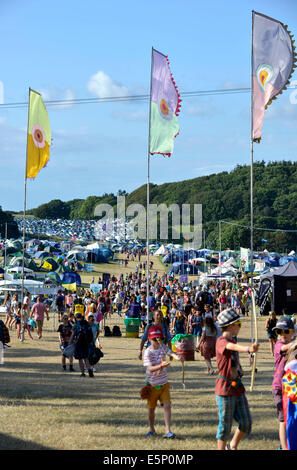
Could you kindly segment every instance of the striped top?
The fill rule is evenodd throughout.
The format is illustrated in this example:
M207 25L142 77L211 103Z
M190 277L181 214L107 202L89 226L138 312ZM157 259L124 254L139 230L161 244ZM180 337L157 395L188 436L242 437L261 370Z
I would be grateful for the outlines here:
M166 360L166 355L172 356L172 352L166 345L162 344L158 349L153 349L149 346L145 351L143 361L143 366L147 367L146 372L146 377L148 382L153 386L163 385L167 383L168 379L167 368L163 368L157 371L153 372L149 372L148 366L155 366L161 364L161 362Z

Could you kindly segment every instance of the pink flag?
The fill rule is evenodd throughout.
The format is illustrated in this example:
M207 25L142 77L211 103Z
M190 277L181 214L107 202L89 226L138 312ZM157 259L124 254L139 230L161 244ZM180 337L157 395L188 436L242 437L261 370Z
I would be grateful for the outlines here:
M252 137L254 142L260 142L264 117L264 112L267 107L286 87L296 65L295 63L296 59L293 37L287 29L287 26L276 20L253 11L252 66L253 123L252 124Z

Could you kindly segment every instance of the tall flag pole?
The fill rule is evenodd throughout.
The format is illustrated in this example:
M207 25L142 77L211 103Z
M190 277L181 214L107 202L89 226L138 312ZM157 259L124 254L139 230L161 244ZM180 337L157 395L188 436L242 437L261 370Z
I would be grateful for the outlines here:
M251 59L251 151L250 174L250 246L250 262L247 264L250 265L251 283L251 289L253 290L254 283L253 282L253 232L254 234L253 221L254 217L253 216L254 209L253 208L253 186L254 180L253 182L254 177L253 172L253 156L254 152L253 145L254 142L253 137L253 115L254 111L253 98L253 59L254 47L253 43L254 39L254 11L252 11L252 36ZM251 339L255 338L254 337L254 324L251 320ZM252 318L254 314L255 316L255 312L253 312L253 304L252 306Z
M146 265L147 263L146 270L146 289L147 293L146 297L147 319L147 325L149 325L149 302L150 286L150 282L149 261L150 257L149 252L149 223L150 219L149 214L150 190L150 151L151 129L151 119L152 115L151 110L152 88L153 61L153 54L154 50L152 47L151 56L151 69L150 90L150 94L149 117L149 125L148 148L147 171L147 199L146 222L146 250L147 260Z
M149 322L149 293L150 289L149 256L149 224L150 220L149 213L149 208L150 194L149 190L150 178L150 155L159 154L170 157L173 151L175 137L179 134L178 116L181 105L181 100L174 80L170 69L168 57L152 48L151 61L150 107L149 112L149 128L148 151L147 199L147 217L146 221L147 249L147 268L146 272L147 282L147 325Z
M49 120L46 108L41 96L39 93L29 88L28 114L27 133L26 160L24 187L24 203L23 226L23 245L22 268L22 284L21 301L22 305L21 314L21 322L22 326L21 331L21 341L24 341L24 314L23 310L24 288L24 269L25 247L26 215L27 181L28 178L35 178L41 169L46 166L49 159L49 151L51 143L51 132Z

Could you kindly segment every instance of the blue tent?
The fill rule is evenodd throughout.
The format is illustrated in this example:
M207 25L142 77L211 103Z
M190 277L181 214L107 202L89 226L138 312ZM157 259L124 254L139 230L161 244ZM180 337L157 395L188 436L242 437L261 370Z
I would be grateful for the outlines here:
M114 258L114 253L111 249L106 247L104 247L97 249L93 250L98 256L98 263L101 263L108 262L110 258L111 259L113 260Z
M70 271L68 272L63 273L61 282L63 283L61 284L71 284L76 282L76 284L80 286L81 284L81 278L78 273Z
M197 266L192 265L187 263L176 262L172 264L168 271L168 274L186 274L190 275L194 274L198 274L199 271Z
M279 266L284 266L286 264L290 261L297 261L297 259L296 258L291 256L286 256L288 257L281 257L279 260Z

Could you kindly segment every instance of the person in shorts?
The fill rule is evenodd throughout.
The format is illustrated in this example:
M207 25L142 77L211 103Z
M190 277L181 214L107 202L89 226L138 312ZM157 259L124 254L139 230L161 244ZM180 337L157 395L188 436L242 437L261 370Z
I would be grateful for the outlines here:
M281 316L278 320L275 327L273 329L278 337L274 347L274 358L275 368L272 386L272 392L276 407L277 412L277 416L279 423L279 427L280 449L286 450L287 445L286 430L283 407L282 394L282 378L283 378L287 352L292 345L292 341L295 335L294 323L293 323L292 319L286 316Z
M37 301L33 306L31 310L31 317L32 319L34 314L34 319L36 323L37 327L37 334L39 339L43 338L42 337L42 331L44 319L44 316L46 313L48 322L49 320L48 308L42 301L42 297L38 296Z
M242 373L239 361L239 352L253 353L258 351L259 344L255 343L249 346L236 344L236 339L241 327L240 316L235 309L229 308L221 312L218 316L218 324L223 334L216 340L216 358L218 371L215 388L216 401L218 407L219 423L216 437L218 450L223 450L227 449L236 450L242 438L246 435L250 434L251 430L252 420L247 399L245 393L245 389L241 381ZM234 419L238 422L238 426L229 444L227 444L231 431L233 420Z
M64 314L62 318L62 322L59 326L57 331L59 335L59 345L62 352L62 368L65 372L66 370L66 358L63 354L64 349L70 344L70 340L72 333L72 325L69 321L68 315ZM69 357L69 371L74 371L73 364L73 357Z
M170 363L166 361L166 354L180 361L184 360L165 345L161 343L163 336L163 329L159 326L151 326L148 332L148 338L151 343L144 353L143 364L146 368L146 384L150 386L150 393L147 400L149 431L144 437L150 437L156 435L154 423L155 423L155 409L159 400L164 409L165 431L164 438L174 438L177 436L170 430L171 422L171 411L170 386L168 379L167 369L170 365Z
M55 302L58 312L58 321L60 322L62 321L62 317L65 311L65 300L64 295L63 295L61 290L59 290L55 300Z

